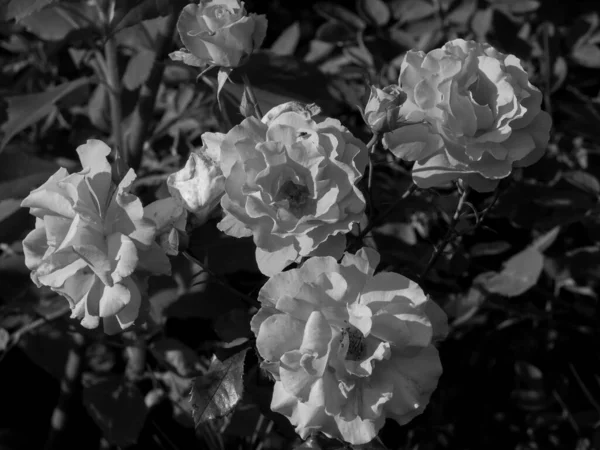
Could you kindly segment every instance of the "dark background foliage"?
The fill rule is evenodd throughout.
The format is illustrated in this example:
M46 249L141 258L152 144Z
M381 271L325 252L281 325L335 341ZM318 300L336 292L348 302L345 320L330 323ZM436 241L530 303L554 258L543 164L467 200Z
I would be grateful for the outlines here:
M154 0L120 0L109 28L100 28L94 2L34 0L0 0L0 134L0 449L77 448L185 449L190 448L294 448L301 444L285 418L269 412L271 382L258 370L248 322L255 310L238 293L255 297L265 279L256 269L252 241L225 237L215 228L216 218L190 236L190 252L213 272L208 274L182 257L173 259L173 276L151 279L146 327L114 338L83 329L69 319L66 301L30 283L20 242L34 223L19 201L60 166L78 170L75 148L91 137L111 142L110 89L96 58L109 34L118 44L117 70L121 81L122 130L129 153L138 155L136 193L146 202L166 196L165 177L180 167L205 131L223 131L243 118L237 110L242 89L237 73L223 91L225 114L220 114L214 99L215 74L196 79L197 71L166 59L166 53L181 47L176 36L171 40L172 17L187 2ZM264 110L290 99L315 102L366 141L370 136L355 106L364 102L366 84L384 85L397 82L400 58L411 47L428 51L455 37L485 41L520 58L533 83L544 92L544 107L553 117L554 129L545 159L503 182L493 209L494 195L473 194L453 236L421 285L446 310L452 325L449 338L439 347L445 372L426 412L404 427L386 422L380 442L365 448L414 449L600 449L600 373L597 294L600 287L600 222L598 211L600 156L600 18L597 1L530 0L387 0L327 1L247 0L247 11L268 15L269 27L263 49L244 66ZM396 205L365 241L382 253L382 268L415 277L421 274L446 235L459 196L453 186L418 193L398 203L397 199L410 183L409 166L380 149L375 152L372 216ZM211 378L231 367L244 372L244 396L233 413L193 428L203 399L187 400L193 378L197 376L204 391L212 389ZM154 88L158 95L149 115L138 117L142 98ZM60 433L50 431L58 405L67 415ZM77 376L69 383L68 361L79 362ZM341 448L339 443L312 441L313 448ZM152 79L157 66L163 73Z

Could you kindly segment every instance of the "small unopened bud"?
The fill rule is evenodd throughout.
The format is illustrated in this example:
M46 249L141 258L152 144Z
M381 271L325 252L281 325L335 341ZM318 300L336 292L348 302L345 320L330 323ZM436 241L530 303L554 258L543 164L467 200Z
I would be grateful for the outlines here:
M374 133L386 133L398 128L402 124L400 110L407 97L406 93L403 92L398 85L389 85L382 89L371 86L371 91L370 96L362 114L365 121Z
M239 108L241 115L246 118L250 117L254 115L255 110L254 106L250 100L246 89L244 89Z

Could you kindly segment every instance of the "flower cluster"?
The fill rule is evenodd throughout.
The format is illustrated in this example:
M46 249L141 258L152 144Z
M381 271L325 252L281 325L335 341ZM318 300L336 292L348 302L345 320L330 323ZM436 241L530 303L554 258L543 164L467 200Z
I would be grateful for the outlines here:
M131 170L117 181L108 159L110 147L93 139L76 149L84 170L71 174L62 168L21 203L36 217L36 225L23 242L26 265L36 286L47 286L68 299L73 315L86 328L96 328L102 319L105 332L111 334L130 327L143 310L147 276L171 273L168 255L175 256L187 241L186 230L205 223L212 216L220 216L219 229L231 237L253 237L259 270L270 278L258 293L261 307L250 323L264 367L275 379L271 408L287 417L303 439L314 431L358 445L372 441L388 418L405 424L424 411L443 371L435 344L449 332L445 314L416 283L394 272L374 273L380 258L375 250L363 247L354 254L346 252L346 235L358 223L365 221L366 201L357 185L364 175L369 156L367 147L336 119L322 117L317 106L288 102L273 108L260 118L260 108L226 133L203 133L203 146L193 151L183 168L167 177L169 196L145 207L130 190L136 174ZM515 168L530 165L541 157L547 144L551 122L548 114L540 110L542 95L530 82L517 57L502 54L489 45L458 39L428 53L409 51L403 60L398 85L371 89L369 100L361 112L373 135L370 146L373 150L383 134L383 145L399 158L414 162L412 177L420 188L435 187L458 178L478 191L490 191ZM201 0L184 8L177 25L185 49L170 56L193 66L221 66L218 91L231 70L242 65L261 44L266 34L266 17L247 13L240 0ZM246 93L251 93L249 82L245 79ZM299 267L285 271L294 262Z
M415 163L412 173L416 185L425 188L434 187L455 179L462 179L475 189L483 192L493 190L501 179L510 175L513 168L528 166L539 160L545 151L551 125L550 115L540 109L542 93L528 81L528 76L515 56L502 54L488 44L456 39L426 54L421 51L408 51L402 63L399 84L408 97L402 106L401 114L404 121L397 129L385 135L383 142L396 156Z
M160 209L168 214L154 214L152 204L146 212L139 199L128 191L136 175L131 169L117 186L112 180L111 167L106 158L111 150L102 141L90 140L77 149L84 171L71 174L61 167L49 180L23 200L22 206L27 207L36 218L36 227L23 241L26 265L32 271L31 276L37 286L48 286L68 300L72 310L72 317L77 317L85 328L97 328L102 317L105 332L112 334L131 326L138 316L142 303L143 275L148 274L170 274L170 265L165 248L155 241L157 234L172 236L171 230L184 214L184 210L167 199Z
M275 275L262 288L259 297L262 307L250 323L257 340L257 348L264 360L262 367L270 372L276 379L271 406L273 410L287 416L301 437L306 438L311 431L320 431L329 436L342 439L352 444L363 444L373 440L387 417L405 424L424 410L442 372L438 353L433 343L447 334L445 313L429 300L417 284L396 273L374 273L380 255L372 249L364 248L354 255L346 253L339 265L333 257L315 257L308 260L299 268Z

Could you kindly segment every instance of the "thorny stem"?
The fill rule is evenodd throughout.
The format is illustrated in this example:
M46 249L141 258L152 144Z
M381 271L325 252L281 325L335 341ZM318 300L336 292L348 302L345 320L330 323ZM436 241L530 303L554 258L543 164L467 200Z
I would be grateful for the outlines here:
M369 165L368 188L370 194L372 183L373 167L373 163L371 155L374 153L375 149L380 137L379 133L374 133L367 145L367 149L369 153Z
M210 276L220 285L228 290L235 295L238 296L248 303L251 306L259 307L260 305L258 301L248 295L241 292L236 289L216 274L209 269L204 266L200 261L188 252L184 251L182 253L184 257L202 269L202 271L206 273Z
M83 370L83 359L85 348L85 338L79 333L73 333L74 342L74 346L69 352L65 368L64 376L61 381L58 403L52 414L51 421L51 426L44 448L46 450L50 450L57 447L57 440L65 428L68 418L68 410L73 397L74 392L80 384L81 377Z
M242 79L249 99L253 105L255 112L256 117L260 120L262 119L263 115L259 104L249 79L246 73L242 71Z
M123 161L128 162L126 151L123 145L123 138L121 126L122 124L121 93L122 89L117 62L117 45L114 37L110 37L106 42L105 47L106 73L106 81L108 85L109 91L110 108L113 139L115 145Z
M462 193L448 229L446 234L442 242L436 249L428 264L420 276L421 283L425 278L428 273L438 260L441 254L446 247L455 235L455 228L458 221L460 217L460 213L463 207L469 192L469 187L465 187Z
M414 193L418 188L415 184L411 184L403 194L391 205L383 212L372 220L369 223L361 232L356 239L356 242L361 242L375 226L383 221L398 205L400 203ZM350 244L346 249L348 251Z

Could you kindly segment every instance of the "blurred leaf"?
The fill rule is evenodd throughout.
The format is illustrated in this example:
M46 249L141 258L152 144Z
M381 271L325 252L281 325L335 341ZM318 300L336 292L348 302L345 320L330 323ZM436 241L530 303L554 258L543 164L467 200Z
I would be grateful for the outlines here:
M502 9L506 9L512 13L518 14L522 14L534 11L538 9L541 3L537 0L487 0L493 6Z
M0 223L20 209L21 200L9 198L8 199L0 200ZM1 229L0 230L0 236L2 236Z
M564 179L575 186L595 196L600 195L600 183L597 178L593 175L587 172L583 171L571 171L563 174L563 179Z
M101 429L105 438L111 443L120 447L124 447L136 443L146 418L147 410L143 396L135 385L118 377L104 379L98 383L83 389L82 398L83 404L92 418Z
M8 106L7 111L8 115L8 119L0 128L4 135L0 144L0 151L4 148L7 143L19 132L32 125L43 118L52 111L53 106L61 99L76 89L91 82L89 78L81 78L60 85L41 93L30 94L19 96L7 97Z
M145 82L150 73L155 61L156 54L154 51L144 50L140 50L131 57L127 65L127 67L123 76L123 85L130 90L135 90Z
M566 60L562 56L558 56L555 60L553 66L553 75L555 79L552 85L551 89L551 93L555 92L562 86L566 79L568 72L568 66Z
M476 11L472 18L471 23L471 27L476 36L478 41L485 41L488 33L489 33L492 27L493 9L489 8L481 9Z
M505 262L502 272L483 274L480 280L482 286L489 292L498 294L509 297L521 295L536 284L543 269L543 256L540 251L533 247L528 247Z
M477 10L477 0L461 0L453 3L454 7L446 14L446 21L459 25L468 25L470 19Z
M111 126L109 108L109 92L105 84L98 84L94 90L87 106L88 117L93 125L100 130L106 132L110 132Z
M248 349L247 348L222 362L214 357L208 372L204 375L195 379L192 388L190 400L192 407L194 420L196 427L203 423L226 415L232 411L240 400L243 394L243 378L245 357Z
M4 328L0 328L0 353L4 351L6 348L10 340L10 334Z
M390 4L393 16L398 22L399 25L409 22L414 22L425 18L435 14L435 7L432 1L422 0L393 0Z
M497 241L493 242L485 242L476 244L471 248L470 253L472 257L477 257L498 255L507 251L511 246L508 242L504 241Z
M356 32L341 22L334 21L330 21L323 24L318 28L315 36L318 40L335 44L356 40Z
M270 49L274 54L283 55L290 55L294 54L298 44L300 37L300 24L296 21L282 32L282 33L272 45Z
M138 24L146 20L153 19L160 16L166 16L172 13L177 14L188 2L188 0L119 0L113 18L111 22L110 27L113 33Z
M150 349L154 356L160 361L175 369L178 374L183 377L191 377L197 375L202 368L198 356L195 351L177 339L171 338L162 338L152 343Z
M358 10L363 13L365 17L377 26L381 27L387 24L390 20L391 16L391 12L386 3L382 0L359 0L358 5Z
M314 39L310 43L309 52L304 56L304 61L308 63L316 63L329 55L336 48L335 44Z
M319 2L314 7L315 11L325 19L336 21L341 21L357 30L363 30L366 26L365 22L353 12L343 6L330 2Z
M8 20L15 19L19 21L25 17L35 12L56 0L10 0L0 6L0 20Z
M168 22L168 17L156 17L156 18L143 21L125 29L121 30L115 34L115 38L119 44L136 50L145 50L156 51L156 41L159 35L164 35Z
M585 44L575 48L571 55L574 61L581 65L585 67L592 68L600 68L600 47L594 44Z
M535 239L531 246L536 249L540 252L543 252L549 248L553 244L557 237L560 231L560 227L557 226L552 229L551 230Z
M465 323L477 312L485 300L485 296L481 289L475 286L477 284L481 281L480 277L475 277L477 278L473 281L473 285L465 295L458 295L453 298L443 307L448 316L454 319L452 322L452 326L457 326Z
M64 39L70 32L86 28L92 28L99 25L100 21L97 10L92 4L65 2L53 4L24 18L21 22L28 30L42 39L47 40L56 41Z

